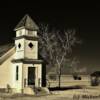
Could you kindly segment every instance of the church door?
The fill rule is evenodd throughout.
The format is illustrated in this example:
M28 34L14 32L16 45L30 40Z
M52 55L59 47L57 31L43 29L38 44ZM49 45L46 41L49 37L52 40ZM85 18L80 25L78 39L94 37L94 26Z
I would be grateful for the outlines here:
M35 85L35 67L28 67L28 85Z

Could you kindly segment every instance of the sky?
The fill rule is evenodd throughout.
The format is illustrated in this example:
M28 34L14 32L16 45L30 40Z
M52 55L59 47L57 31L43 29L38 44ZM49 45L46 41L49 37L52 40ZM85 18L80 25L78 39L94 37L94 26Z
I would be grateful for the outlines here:
M81 0L77 2L78 1L71 1L73 0L67 1L65 2L60 0L56 1L43 1L33 0L31 3L29 0L26 2L25 0L23 1L14 0L12 1L5 1L0 3L0 35L1 33L0 40L0 44L2 44L14 41L13 38L15 37L15 33L13 30L18 23L25 14L29 14L34 20L37 24L42 23L46 23L51 25L59 29L74 28L77 30L76 35L84 42L78 48L75 52L79 59L83 66L87 66L98 67L96 66L100 67L100 3L95 1L90 1L92 2L87 1L83 1Z

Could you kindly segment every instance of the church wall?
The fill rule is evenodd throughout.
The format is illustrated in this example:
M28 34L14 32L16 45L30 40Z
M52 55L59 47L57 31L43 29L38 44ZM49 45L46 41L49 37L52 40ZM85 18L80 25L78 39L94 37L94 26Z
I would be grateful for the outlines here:
M11 56L5 61L0 65L0 88L7 88L7 86L8 86L12 87L13 83L12 81L13 73L12 75L13 70L11 69L13 69L11 59L12 61L12 59L14 55Z
M34 64L34 65L36 68L37 79L36 80L36 87L41 87L42 85L42 64Z
M25 58L34 59L38 59L38 41L25 40ZM33 45L33 47L31 48L29 47L29 43L32 43Z
M25 32L26 36L38 37L37 36L37 31L32 31L26 30Z
M13 72L11 73L13 73L13 77L12 78L13 81L12 84L13 82L12 86L13 92L18 92L18 93L22 91L22 73L23 63L13 63L13 69L12 67ZM17 71L16 73L16 67L18 67L18 79L16 79L16 75Z
M21 30L17 30L16 33L16 37L18 37L24 35L25 35L25 29L19 29Z
M38 41L26 40L24 39L20 39L15 41L16 49L16 53L14 58L17 59L27 58L32 59L38 59ZM29 46L29 45L31 42L33 46L31 49ZM20 42L21 47L19 48L18 46ZM27 52L27 53L26 54L26 52Z
M24 58L24 46L25 48L24 43L25 39L21 38L23 39L20 39L15 41L16 51L14 59L15 58L16 59L20 59ZM19 42L21 46L20 49L18 45L19 45Z
M20 28L22 29L17 30L16 33L16 37L22 36L23 35L36 37L37 35L37 31L31 31L24 29Z

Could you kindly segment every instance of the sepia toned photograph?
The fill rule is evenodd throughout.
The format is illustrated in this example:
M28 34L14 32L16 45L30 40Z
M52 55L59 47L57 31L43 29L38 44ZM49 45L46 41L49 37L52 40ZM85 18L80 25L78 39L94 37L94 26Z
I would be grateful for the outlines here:
M78 2L69 0L70 1L40 1L36 0L30 1L22 1L14 0L12 1L5 1L0 3L0 58L0 100L100 100L100 3L95 1L88 2L82 1Z

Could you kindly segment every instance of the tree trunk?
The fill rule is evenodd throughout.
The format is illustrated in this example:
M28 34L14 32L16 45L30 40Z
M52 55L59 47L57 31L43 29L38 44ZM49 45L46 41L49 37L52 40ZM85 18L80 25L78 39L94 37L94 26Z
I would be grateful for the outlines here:
M58 86L60 89L61 85L61 66L59 69L58 81L59 82Z

